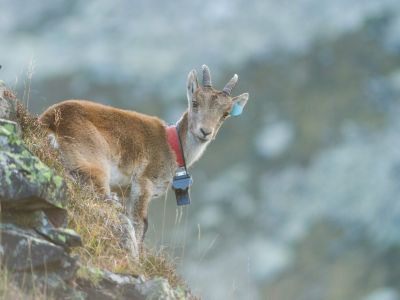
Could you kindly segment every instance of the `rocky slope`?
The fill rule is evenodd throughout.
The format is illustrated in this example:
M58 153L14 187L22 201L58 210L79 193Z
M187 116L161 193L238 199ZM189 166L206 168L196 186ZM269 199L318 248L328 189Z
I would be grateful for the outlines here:
M28 294L32 289L45 291L45 298L66 299L185 299L188 294L181 288L173 289L166 279L160 277L146 280L143 276L135 276L119 274L97 268L86 266L80 262L78 256L70 253L73 247L82 247L81 237L71 229L67 228L67 206L69 198L67 186L63 178L57 175L36 156L29 151L21 139L19 124L10 120L16 119L17 103L12 93L2 86L0 90L0 232L0 268L7 269L11 280Z
M2 69L0 77L16 88L31 111L39 113L55 102L73 97L92 100L161 117L174 124L186 106L185 85L187 71L206 62L210 66L215 86L222 86L234 72L241 77L236 93L250 92L250 100L242 117L228 120L204 156L191 171L195 181L192 191L192 204L183 210L177 210L173 195L165 201L152 201L149 214L151 224L147 239L155 247L169 247L171 254L179 259L181 271L194 291L208 299L250 299L400 300L400 285L397 264L400 245L398 230L400 216L399 193L400 174L398 145L400 128L398 108L400 103L400 2L396 0L373 1L355 0L320 1L316 0L250 0L184 2L174 6L162 1L138 2L123 0L117 4L106 1L41 1L5 0L0 21L1 45L12 45L13 51L8 47L0 47ZM90 239L94 240L91 253L95 253L100 238L103 244L110 243L100 234L92 238L81 230L80 235L86 246L71 249L84 261ZM121 272L103 259L105 265L96 264L100 268ZM31 76L32 80L30 97L22 95ZM75 218L69 209L71 228ZM90 206L83 206L79 214Z

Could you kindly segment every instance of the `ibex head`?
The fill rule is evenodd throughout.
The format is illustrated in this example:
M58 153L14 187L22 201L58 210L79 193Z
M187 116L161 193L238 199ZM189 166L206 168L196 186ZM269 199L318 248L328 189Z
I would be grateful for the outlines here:
M236 116L240 114L248 99L249 94L245 93L235 97L231 97L231 93L238 81L238 76L235 74L225 86L222 91L217 90L212 87L210 71L206 65L202 65L203 77L203 83L201 87L198 82L196 70L193 70L189 73L187 81L187 96L189 104L188 115L188 121L189 129L194 136L201 142L207 142L214 138L222 124L229 116Z

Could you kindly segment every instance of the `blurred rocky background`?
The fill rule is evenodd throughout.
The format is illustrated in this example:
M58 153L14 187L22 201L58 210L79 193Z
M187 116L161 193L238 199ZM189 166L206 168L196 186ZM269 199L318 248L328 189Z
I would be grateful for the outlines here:
M309 0L283 1L279 0L183 1L52 1L2 0L0 4L0 78L13 87L33 112L40 113L50 104L69 98L84 98L160 116L172 124L186 108L185 87L187 73L205 63L210 66L216 87L222 87L235 72L240 75L240 83L234 93L250 92L250 100L242 116L228 120L202 159L192 170L195 181L192 191L192 206L178 210L173 197L152 201L148 243L156 247L166 247L176 258L193 291L207 299L400 300L400 2L396 0L335 0L331 1Z

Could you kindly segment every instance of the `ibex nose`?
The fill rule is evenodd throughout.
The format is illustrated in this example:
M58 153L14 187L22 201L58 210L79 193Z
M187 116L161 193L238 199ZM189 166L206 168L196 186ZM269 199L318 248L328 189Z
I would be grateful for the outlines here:
M212 131L203 129L204 128L200 128L200 130L204 137L206 137L212 133Z

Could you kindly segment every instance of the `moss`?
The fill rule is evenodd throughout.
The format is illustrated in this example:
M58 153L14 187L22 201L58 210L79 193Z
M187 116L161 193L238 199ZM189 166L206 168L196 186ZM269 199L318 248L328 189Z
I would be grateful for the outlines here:
M61 187L63 184L64 183L62 177L58 176L59 175L54 175L52 178L54 183L57 188L61 188Z
M64 243L66 243L67 239L65 235L58 233L56 235L57 239Z
M89 281L95 286L99 286L99 284L104 277L104 273L101 269L92 267L80 266L78 270L77 271L77 275L76 275L78 279L80 278Z
M178 286L175 290L176 296L177 299L182 300L186 299L186 294L185 289L181 288L183 287Z
M74 230L70 229L46 227L40 227L35 229L43 235L56 244L65 247L63 248L68 248L73 247L82 246L82 243L80 237Z
M4 126L0 126L0 135L7 136L11 135L10 134L10 131Z
M16 126L17 128L17 123L15 123L15 122L3 119L0 119L0 126L5 130L4 134L7 135L11 135L13 133L17 133Z

